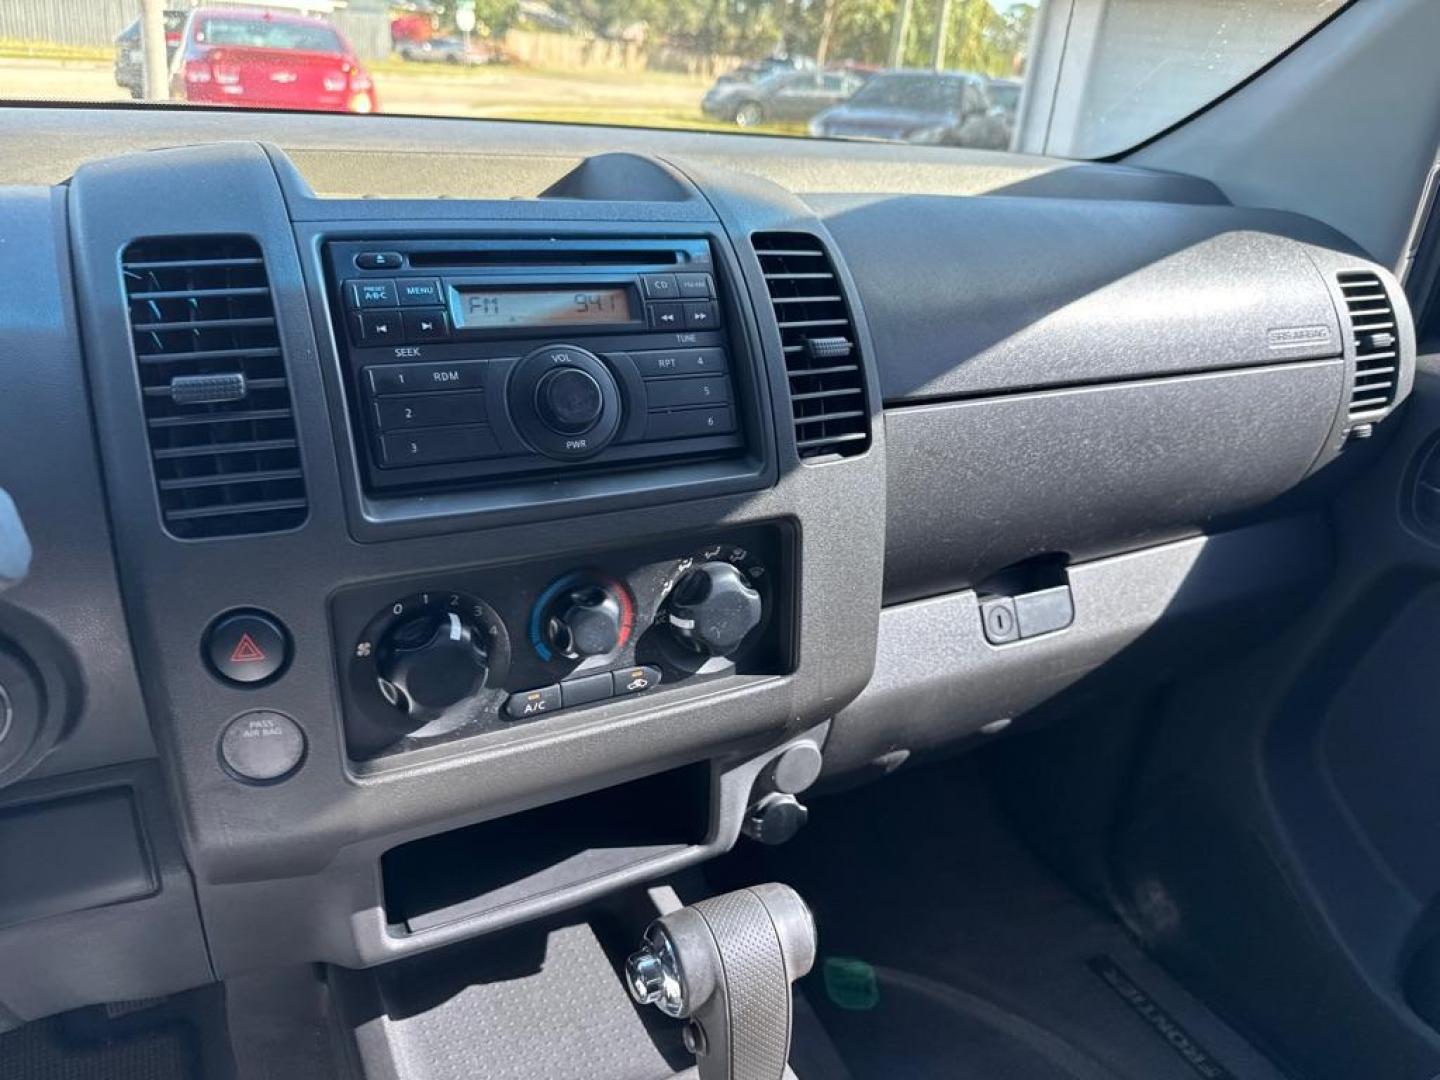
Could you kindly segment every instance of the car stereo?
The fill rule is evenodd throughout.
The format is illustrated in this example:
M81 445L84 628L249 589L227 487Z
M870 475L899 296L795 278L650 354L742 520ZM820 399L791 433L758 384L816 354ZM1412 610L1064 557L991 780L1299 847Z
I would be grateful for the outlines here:
M331 241L326 248L337 334L367 487L380 491L740 453L745 449L742 400L743 335L728 334L725 291L706 239Z

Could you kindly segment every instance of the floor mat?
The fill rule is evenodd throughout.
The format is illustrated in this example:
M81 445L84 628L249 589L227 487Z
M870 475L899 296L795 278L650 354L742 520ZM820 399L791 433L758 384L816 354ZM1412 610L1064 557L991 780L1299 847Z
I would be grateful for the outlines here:
M91 1042L74 1039L65 1030L61 1017L32 1023L0 1036L0 1077L10 1080L195 1080L202 1078L197 1050L189 1028L176 1024L143 1030L109 1042Z
M761 856L764 864L722 866L718 872L761 875L793 884L812 903L819 929L821 959L803 986L856 1080L913 1078L1082 1080L1284 1080L1277 1068L1141 953L1117 923L1079 898L1033 857L1003 820L977 777L965 764L921 771L812 805L811 824L794 843ZM836 984L837 959L849 978ZM862 973L867 969L874 973L869 991Z

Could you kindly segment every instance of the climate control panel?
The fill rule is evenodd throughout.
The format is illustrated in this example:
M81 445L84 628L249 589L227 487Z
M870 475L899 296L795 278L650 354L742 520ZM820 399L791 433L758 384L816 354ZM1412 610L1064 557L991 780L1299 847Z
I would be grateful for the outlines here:
M344 691L346 742L352 759L363 761L542 720L553 714L639 697L704 680L756 674L784 674L793 669L793 583L798 561L795 532L784 522L736 529L715 537L685 538L566 559L550 559L468 569L390 583L373 583L340 593L332 602L332 624Z

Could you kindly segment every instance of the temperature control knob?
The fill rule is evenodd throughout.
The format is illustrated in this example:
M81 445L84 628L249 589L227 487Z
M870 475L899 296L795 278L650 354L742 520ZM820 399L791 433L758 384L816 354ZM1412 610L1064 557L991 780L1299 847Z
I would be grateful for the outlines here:
M487 655L473 626L453 610L426 613L397 625L382 645L379 667L380 690L390 703L421 722L440 716L450 707L476 693L484 684L489 668Z
M701 564L687 571L676 583L667 604L666 619L676 637L692 649L711 656L727 657L737 651L744 640L760 623L763 611L761 597L736 567L727 562L714 561Z
M576 588L560 599L547 627L548 640L556 651L572 659L609 654L620 644L624 620L620 602L609 590L598 586Z

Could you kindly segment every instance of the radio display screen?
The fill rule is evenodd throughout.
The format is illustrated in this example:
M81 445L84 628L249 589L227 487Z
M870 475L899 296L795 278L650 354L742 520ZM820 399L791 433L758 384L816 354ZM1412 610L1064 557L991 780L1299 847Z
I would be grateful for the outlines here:
M629 290L623 287L548 289L520 289L452 285L454 322L461 329L499 329L631 322L633 318Z

